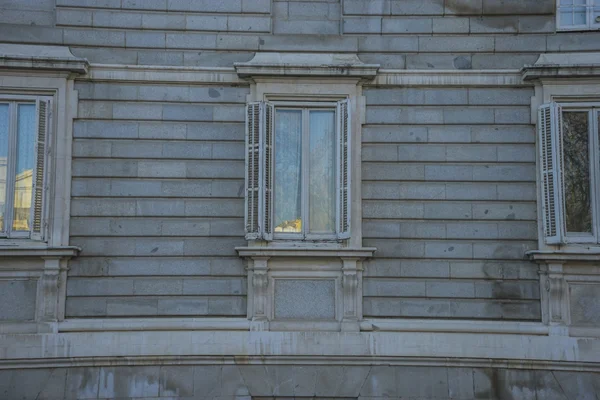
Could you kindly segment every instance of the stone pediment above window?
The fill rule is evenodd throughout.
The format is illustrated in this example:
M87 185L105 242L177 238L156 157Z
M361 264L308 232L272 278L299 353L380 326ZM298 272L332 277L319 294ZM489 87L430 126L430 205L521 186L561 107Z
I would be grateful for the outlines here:
M312 53L294 53L258 52L253 59L247 62L233 64L237 73L242 78L266 77L270 76L277 77L317 77L346 78L350 77L368 80L375 78L380 66L376 64L367 64L361 61L356 54L334 54Z
M89 62L83 58L75 57L70 51L68 47L62 46L48 46L13 44L0 44L0 68L18 69L32 71L32 70L51 71L62 71L70 73L85 74L88 72Z
M525 81L551 79L593 78L597 79L600 78L600 53L594 52L592 53L568 53L542 54L534 65L527 66L522 69L523 78Z

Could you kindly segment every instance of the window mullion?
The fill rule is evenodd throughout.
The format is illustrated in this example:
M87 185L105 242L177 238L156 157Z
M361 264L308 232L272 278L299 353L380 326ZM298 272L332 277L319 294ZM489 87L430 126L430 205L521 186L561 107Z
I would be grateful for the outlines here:
M305 107L302 112L302 153L301 157L302 169L301 199L302 231L303 239L306 239L309 232L309 181L309 166L310 137L309 116L309 111Z
M13 216L15 175L16 167L18 125L17 110L18 106L16 102L11 102L9 108L9 134L7 158L7 167L5 209L4 221L6 234L10 237L12 232Z

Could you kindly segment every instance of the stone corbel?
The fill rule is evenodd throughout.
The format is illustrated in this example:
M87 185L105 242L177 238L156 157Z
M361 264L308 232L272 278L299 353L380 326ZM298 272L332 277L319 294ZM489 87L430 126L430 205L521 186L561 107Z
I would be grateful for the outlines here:
M248 315L252 322L251 327L252 330L268 330L269 302L268 281L269 283L268 272L268 261L270 257L252 257L249 269L248 283L249 289L249 309Z
M362 263L360 258L350 257L342 257L342 286L343 308L343 314L341 326L342 331L359 331L362 318Z
M55 322L64 319L64 295L66 287L66 279L67 269L65 263L58 257L44 257L44 269L38 286L37 309L38 320L41 322Z
M540 265L540 283L542 306L542 312L543 322L548 325L569 325L569 317L567 284L563 275L563 263L549 263L544 265Z

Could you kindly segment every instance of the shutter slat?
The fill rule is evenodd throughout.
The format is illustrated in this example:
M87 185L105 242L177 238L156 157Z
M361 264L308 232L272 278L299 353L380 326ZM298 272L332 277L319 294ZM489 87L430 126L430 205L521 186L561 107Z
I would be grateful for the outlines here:
M338 175L339 179L338 186L338 211L337 213L338 217L337 230L339 239L348 239L350 236L350 213L351 201L350 197L351 193L350 189L351 179L351 120L350 109L348 100L343 100L338 103L338 121L339 125L338 150L339 154L338 159L339 163L338 168Z
M264 234L262 239L269 240L273 239L272 215L273 193L273 136L274 138L273 130L274 108L272 104L268 103L263 103L263 112L261 115L263 118L263 136L262 141L264 158L263 162L264 172L262 177L264 190L263 197L263 219L262 217Z
M259 223L259 215L260 201L259 197L260 191L260 177L259 179L260 168L260 103L248 103L246 111L246 169L245 184L246 188L245 209L245 225L246 239L249 240L259 239L261 235Z
M48 141L49 123L51 109L49 100L37 100L37 127L35 147L36 167L34 172L33 185L33 194L31 216L32 224L31 237L35 240L43 240L46 223L44 213L44 205L46 194L46 186L45 181Z
M564 235L563 210L562 194L564 189L562 173L563 169L562 134L562 114L560 106L556 103L544 104L539 108L538 127L540 144L542 199L542 205L544 236L546 244L559 244L563 242Z

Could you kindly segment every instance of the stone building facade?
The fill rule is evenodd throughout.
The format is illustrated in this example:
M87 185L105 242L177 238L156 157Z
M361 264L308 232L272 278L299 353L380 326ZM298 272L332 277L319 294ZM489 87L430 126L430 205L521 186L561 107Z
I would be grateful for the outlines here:
M596 399L600 385L600 0L493 0L0 0L0 186L2 214L0 237L0 399L192 399L215 400L308 399ZM15 207L19 185L12 177L29 172L21 207Z

